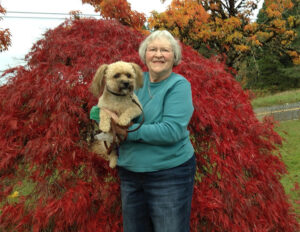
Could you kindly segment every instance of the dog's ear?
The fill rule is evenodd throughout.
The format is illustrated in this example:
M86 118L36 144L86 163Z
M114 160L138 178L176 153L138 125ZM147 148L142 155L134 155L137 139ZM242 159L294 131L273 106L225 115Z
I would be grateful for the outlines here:
M98 69L95 74L92 82L89 89L92 94L96 97L99 97L102 91L102 88L104 88L104 84L105 78L104 78L106 70L108 66L107 64L102 64Z
M143 72L140 66L135 63L131 63L133 67L133 69L134 69L137 76L136 77L136 87L137 89L142 87L143 85L144 80L143 76Z

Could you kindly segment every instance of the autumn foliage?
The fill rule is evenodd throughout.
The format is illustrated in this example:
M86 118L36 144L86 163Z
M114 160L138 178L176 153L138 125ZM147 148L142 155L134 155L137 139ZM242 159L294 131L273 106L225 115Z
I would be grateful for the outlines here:
M283 18L283 13L294 6L291 0L265 0L266 10L268 16L267 20L260 24L250 21L250 17L257 6L258 0L239 0L226 1L216 0L212 1L202 0L173 0L166 11L161 13L153 12L148 21L150 29L157 29L164 28L170 31L181 39L186 44L190 45L201 53L208 55L211 53L222 54L226 54L227 64L232 67L238 70L242 61L248 56L253 56L255 49L259 49L262 47L267 47L288 54L293 60L295 64L299 64L300 53L291 47L291 42L295 39L297 35L291 22L296 20L292 17L287 20Z
M0 52L7 50L11 43L10 37L10 33L8 29L6 29L0 28ZM5 14L6 12L6 10L1 6L1 2L0 5L0 14ZM2 17L0 17L0 20L2 20Z
M5 75L10 74L9 82L0 88L0 227L0 231L80 231L84 232L107 231L122 231L122 222L118 176L116 171L109 169L106 161L88 150L95 131L95 123L89 119L89 109L98 102L88 91L88 87L99 65L120 60L135 62L143 66L137 52L139 44L143 37L140 33L113 21L82 19L67 21L55 29L47 32L43 38L35 44L27 57L27 65L8 70ZM205 59L190 47L183 45L183 62L174 70L185 76L191 83L195 110L189 127L197 158L197 171L192 210L191 231L240 232L297 232L299 227L279 179L286 171L278 153L277 146L282 140L274 131L272 121L260 122L256 119L247 95L228 72L225 65L213 59ZM32 187L30 191L24 192L25 185Z
M105 19L114 19L118 21L122 24L128 26L129 26L138 30L142 30L143 27L146 20L146 19L143 13L140 13L136 11L131 10L131 7L129 3L125 0L82 0L82 3L88 3L95 7L95 11L100 13Z

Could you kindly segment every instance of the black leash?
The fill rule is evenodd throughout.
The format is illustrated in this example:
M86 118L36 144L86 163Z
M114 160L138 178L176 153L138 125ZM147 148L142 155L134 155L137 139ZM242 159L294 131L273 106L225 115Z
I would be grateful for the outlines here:
M131 99L133 102L134 103L141 109L142 113L142 119L137 128L135 128L131 130L127 130L128 133L133 132L137 130L141 127L144 122L144 112L142 108L138 102L132 97L132 96L131 94Z

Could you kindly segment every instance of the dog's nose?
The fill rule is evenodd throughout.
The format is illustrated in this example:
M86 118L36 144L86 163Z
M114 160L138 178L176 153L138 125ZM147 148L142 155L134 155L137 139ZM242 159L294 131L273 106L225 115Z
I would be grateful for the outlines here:
M125 88L128 88L129 86L129 82L124 82L122 83Z

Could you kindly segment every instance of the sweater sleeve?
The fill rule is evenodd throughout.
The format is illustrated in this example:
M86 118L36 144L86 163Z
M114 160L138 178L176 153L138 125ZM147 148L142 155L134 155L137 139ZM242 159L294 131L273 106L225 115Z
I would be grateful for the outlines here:
M177 82L167 91L165 96L163 113L161 122L150 124L144 124L136 131L128 134L127 141L137 141L151 144L156 145L166 145L170 144L175 143L186 137L188 134L187 127L194 110L192 102L192 98L191 87L189 82L185 80L182 80ZM130 129L136 128L139 125L133 124Z

